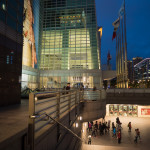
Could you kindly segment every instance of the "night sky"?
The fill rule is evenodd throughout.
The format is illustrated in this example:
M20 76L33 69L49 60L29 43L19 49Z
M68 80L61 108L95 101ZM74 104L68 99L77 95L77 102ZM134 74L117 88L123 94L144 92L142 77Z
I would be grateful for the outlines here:
M150 57L150 0L126 0L125 6L126 8L126 19L127 39L127 56L128 60L132 60L132 58L137 56L145 58ZM111 63L112 65L112 69L116 69L116 42L114 39L112 43L112 36L114 28L113 28L112 24L118 17L118 13L121 6L123 2L123 0L95 0L96 2L97 23L98 25L103 27L103 31L101 49L101 54L102 64L106 64L107 62L107 54L109 49L112 57Z

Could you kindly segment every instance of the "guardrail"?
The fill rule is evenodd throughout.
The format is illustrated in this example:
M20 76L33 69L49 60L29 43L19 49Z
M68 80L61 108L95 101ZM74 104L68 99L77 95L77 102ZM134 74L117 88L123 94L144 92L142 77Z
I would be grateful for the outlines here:
M120 93L118 94L123 93L140 93L144 94L145 93L149 93L150 95L150 89L108 89L107 88L106 93L112 93L110 94L115 93Z
M83 99L83 92L81 91L73 91L69 90L71 91L50 92L38 93L30 93L29 98L29 115L28 134L28 143L30 146L31 150L34 150L34 147L35 139L37 135L41 130L49 124L54 123L54 120L58 120L63 117L66 113L70 111L78 105Z
M90 90L84 90L84 100L88 101L89 100L101 100L106 98L106 94L105 90L94 90L96 91Z

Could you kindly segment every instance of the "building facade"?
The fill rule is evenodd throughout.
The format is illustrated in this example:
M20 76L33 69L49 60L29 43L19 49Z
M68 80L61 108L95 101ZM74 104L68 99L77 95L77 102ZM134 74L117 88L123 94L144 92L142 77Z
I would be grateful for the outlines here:
M135 81L136 77L134 70L134 66L138 63L144 59L141 57L136 57L134 58L133 59L133 81Z
M127 61L128 75L128 79L130 84L133 80L133 66L132 61Z
M150 58L145 58L145 59L141 61L135 65L134 66L134 77L135 81L139 82L148 81L150 80Z
M38 61L39 59L38 67L40 74L40 87L52 88L61 88L65 86L69 82L71 85L71 87L77 87L81 85L91 88L95 86L98 88L102 85L101 80L100 55L100 50L99 48L97 26L95 10L95 1L93 0L45 0L40 3L40 10L43 16L40 18L39 23L41 27L39 36L40 46L38 53Z
M22 50L23 40L22 31L23 23L22 25L23 19L23 7L24 1L22 0L10 0L12 1L5 0L1 0L0 3L0 54L1 52L0 59L0 93L1 97L0 106L4 106L14 104L20 103L21 80L22 60Z

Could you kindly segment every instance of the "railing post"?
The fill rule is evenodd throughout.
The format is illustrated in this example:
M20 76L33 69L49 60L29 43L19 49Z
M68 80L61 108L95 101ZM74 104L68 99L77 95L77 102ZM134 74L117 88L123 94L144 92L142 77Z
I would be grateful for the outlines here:
M34 146L35 142L34 139L35 141L35 131L34 133L35 127L35 121L34 117L35 113L35 97L34 93L30 93L29 96L29 113L28 128L28 143L30 147L30 150L34 150Z
M60 93L61 92L57 93L57 117L56 115L58 121L60 118Z
M61 92L57 93L57 115L56 118L57 116L56 120L59 121L60 117L60 93ZM59 141L60 133L60 126L57 122L57 141Z
M75 91L75 117L77 114L77 91Z
M71 91L69 91L68 94L69 95L68 98L68 105L69 117L69 126L71 122L70 114L71 106Z

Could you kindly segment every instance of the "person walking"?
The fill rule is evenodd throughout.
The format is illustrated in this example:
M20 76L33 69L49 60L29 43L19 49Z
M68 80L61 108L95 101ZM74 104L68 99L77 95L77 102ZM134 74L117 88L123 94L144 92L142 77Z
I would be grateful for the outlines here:
M137 129L139 128L135 129L135 133L136 133L134 141L136 144L138 141L138 137L140 141L141 140L140 133L139 129Z
M92 125L90 121L89 124L89 132L92 131Z
M91 135L89 133L88 140L88 144L92 145L91 144Z
M131 127L131 122L129 122L128 125L129 130L127 131L131 132L132 125Z
M121 131L119 129L117 137L118 139L118 144L122 143L121 142Z

